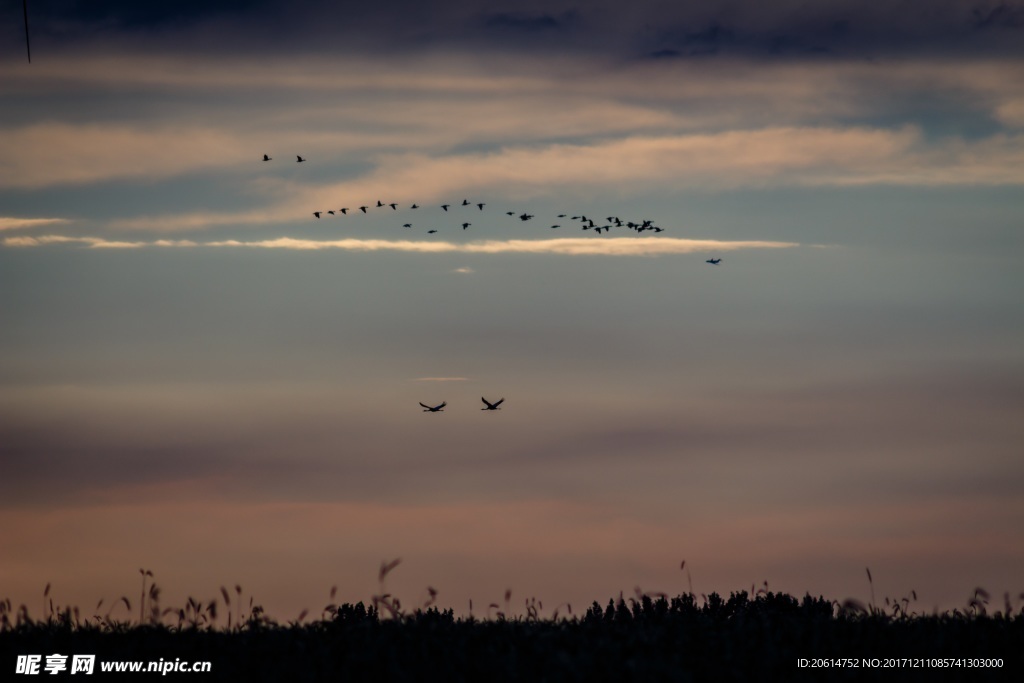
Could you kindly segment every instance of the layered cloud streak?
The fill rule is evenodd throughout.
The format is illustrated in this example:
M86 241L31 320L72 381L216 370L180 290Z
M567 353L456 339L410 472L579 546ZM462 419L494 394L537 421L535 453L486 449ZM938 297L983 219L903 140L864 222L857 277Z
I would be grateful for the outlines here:
M57 244L81 244L93 249L124 249L152 247L173 248L247 248L307 251L332 250L363 252L385 251L434 254L447 253L482 254L544 254L610 256L648 256L730 251L742 249L769 249L798 247L798 243L765 241L730 241L672 238L637 238L633 237L573 238L530 240L488 240L468 242L362 239L318 240L283 237L273 239L248 241L230 240L199 242L188 240L120 241L92 237L76 237L55 235L36 237L21 236L5 238L2 243L6 247L39 247Z

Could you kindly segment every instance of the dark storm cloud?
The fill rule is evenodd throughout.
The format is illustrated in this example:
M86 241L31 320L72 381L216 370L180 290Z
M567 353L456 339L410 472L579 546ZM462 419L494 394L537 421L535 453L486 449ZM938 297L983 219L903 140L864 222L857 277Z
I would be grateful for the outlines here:
M1003 3L994 7L980 6L974 8L972 12L976 28L981 29L1003 28L1018 29L1024 27L1024 7Z
M694 57L714 55L795 57L817 55L857 58L926 54L937 56L976 51L992 54L1003 52L1019 53L1024 22L1024 6L1007 4L969 3L950 1L928 3L927 8L912 4L869 4L840 1L803 4L775 2L768 11L752 3L724 7L702 20L695 12L682 13L661 24L664 28L651 38L657 49L648 52L653 57L671 56Z
M562 30L568 28L576 22L578 15L576 11L568 11L556 17L549 14L530 15L511 13L503 13L486 15L483 20L484 26L491 29L506 29L531 32L550 30Z
M145 2L93 2L85 0L59 0L55 2L37 3L29 2L32 22L42 25L56 26L60 25L86 27L116 27L127 30L163 27L170 25L185 25L218 16L249 12L271 3L264 0L149 0Z
M286 3L281 0L232 0L146 3L124 2L89 3L69 1L29 6L34 31L56 43L114 43L143 35L164 35L180 39L167 45L218 52L238 50L259 52L318 51L389 53L431 49L512 52L519 51L578 52L616 58L746 56L869 58L893 55L1020 54L1024 47L1024 3L946 0L923 3L865 3L853 0L839 0L810 3L784 0L768 3L746 0L729 3L663 3L645 0L627 4L600 0L580 5L573 0L498 2L479 0L446 0L424 4L407 0L386 0L370 4L322 2Z

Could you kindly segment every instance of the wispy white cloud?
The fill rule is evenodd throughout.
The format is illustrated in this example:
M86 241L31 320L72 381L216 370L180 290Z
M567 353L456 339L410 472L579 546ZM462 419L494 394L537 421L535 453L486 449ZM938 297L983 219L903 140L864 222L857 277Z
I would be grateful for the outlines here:
M1024 128L1024 97L1007 101L997 106L995 113L996 118L1005 125L1017 128Z
M0 81L60 97L71 83L134 94L141 85L218 98L215 110L182 104L159 118L77 121L53 116L43 123L0 127L0 147L5 150L0 187L37 187L128 178L153 179L218 170L246 174L264 151L275 155L275 165L294 160L292 153L312 154L316 162L377 164L381 175L363 178L369 184L390 179L397 167L422 155L440 165L452 165L447 153L461 145L518 145L522 153L543 152L556 159L573 157L572 147L531 149L553 141L596 141L574 156L599 162L625 135L636 152L643 137L668 142L666 153L697 155L666 169L666 174L683 170L682 181L714 186L759 182L754 170L772 171L768 158L751 165L772 131L790 130L798 153L822 147L822 132L843 133L836 122L885 115L893 100L917 92L940 98L970 93L969 101L1011 129L1021 127L1024 67L1010 61L864 63L852 62L752 64L738 59L709 63L684 60L602 65L565 59L552 64L524 60L469 66L455 54L425 60L346 63L305 58L232 61L217 64L175 56L91 57L57 60L27 74L24 69L0 65ZM821 182L844 182L866 170L859 164L850 169L850 149L821 173ZM921 154L947 143L917 138L904 156L890 154L877 161L929 163ZM710 164L698 155L709 143L730 154L716 157L710 175L700 175ZM746 156L720 136L726 133L748 138L755 148ZM520 157L503 152L493 161L512 167ZM593 185L604 185L608 168L594 169ZM617 174L635 170L628 155ZM323 93L345 93L343 106ZM781 183L807 180L783 175L772 180ZM933 177L912 176L907 182L934 182ZM573 183L588 184L578 166ZM957 177L955 167L942 177L947 184ZM779 167L788 173L796 168L779 158ZM478 155L459 155L469 163L481 161ZM264 106L252 107L253 98L266 98ZM1004 165L1013 161L995 156L991 161ZM877 140L863 151L877 152ZM891 131L898 142L903 131Z
M684 188L724 189L741 187L870 184L914 185L1024 184L1024 135L999 135L973 142L957 138L929 141L915 126L898 129L790 127L697 134L628 137L589 144L559 144L542 147L505 148L499 152L432 157L418 154L381 157L375 172L354 181L304 191L306 204L338 196L375 196L397 188L431 199L447 197L453 192L478 190L503 196L554 196L567 190L583 189L619 195Z
M83 244L91 248L102 249L132 249L150 246L155 247L192 247L199 246L199 243L187 240L124 241L107 239L96 237L77 237L57 235L47 235L38 237L22 236L4 238L2 244L7 247L37 247L54 244L61 244L74 243Z
M29 218L7 217L0 216L0 231L20 229L26 229L70 222L66 219L60 218Z
M634 136L591 143L508 147L498 151L437 156L420 153L378 155L373 171L356 179L315 184L268 180L274 202L262 209L220 213L200 212L124 219L111 223L111 228L161 231L192 230L225 225L274 224L310 217L312 211L337 206L342 198L369 202L398 194L419 202L440 201L466 192L519 200L583 192L626 197L648 192L698 188L717 190L750 187L882 185L952 186L957 185L1024 185L1024 135L1003 134L975 141L953 138L935 142L927 140L918 128L908 126L897 130L873 128L811 128L793 127L700 134Z
M116 241L95 237L75 237L50 235L37 237L12 237L4 239L3 245L9 247L38 247L52 244L79 243L95 249L114 248L172 247L177 248L243 248L311 251L320 250L336 250L366 252L391 251L417 253L505 254L509 253L608 256L648 256L731 251L741 249L773 249L799 247L799 243L771 241L730 241L659 237L606 237L527 240L485 240L461 243L442 241L360 239L320 240L286 237L254 241L229 240L198 242L190 240ZM455 272L467 272L467 268Z

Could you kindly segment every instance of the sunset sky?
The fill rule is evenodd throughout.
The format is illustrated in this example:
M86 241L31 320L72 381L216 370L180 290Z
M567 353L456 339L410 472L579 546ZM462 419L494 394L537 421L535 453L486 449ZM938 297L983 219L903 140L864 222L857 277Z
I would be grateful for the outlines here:
M869 601L868 566L878 600L918 593L917 610L963 606L979 585L995 597L1024 588L1024 3L950 0L915 2L446 0L361 3L260 1L92 2L29 0L32 63L27 60L21 2L0 9L0 592L38 615L47 582L55 602L86 607L138 594L138 568L152 569L166 604L218 597L220 586L240 585L279 620L319 610L336 584L340 601L369 600L381 561L402 558L386 587L411 608L436 587L440 605L481 616L511 588L513 609L527 597L575 608L635 590L726 594L768 582L772 590ZM664 231L582 230L577 216L651 223ZM500 411L483 412L480 397L505 399ZM449 407L426 415L418 402Z

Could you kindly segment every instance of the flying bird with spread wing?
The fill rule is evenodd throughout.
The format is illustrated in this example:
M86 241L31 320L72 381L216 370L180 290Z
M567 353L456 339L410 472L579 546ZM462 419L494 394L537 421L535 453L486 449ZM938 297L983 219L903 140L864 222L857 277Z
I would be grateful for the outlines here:
M440 404L432 407L427 405L420 402L419 404L424 408L424 412L429 412L433 413L438 412L443 412L444 407L447 405L445 401Z
M505 399L503 398L494 403L489 402L485 398L481 397L481 399L485 405L485 407L480 409L490 411L501 409L498 407L503 403Z
M263 162L272 160L273 159L266 154L264 154L262 160L265 161Z
M721 261L721 258L714 258L706 260L706 264L707 263L714 265L718 265Z
M306 161L306 159L302 158L303 157L297 155L297 163L301 163Z

